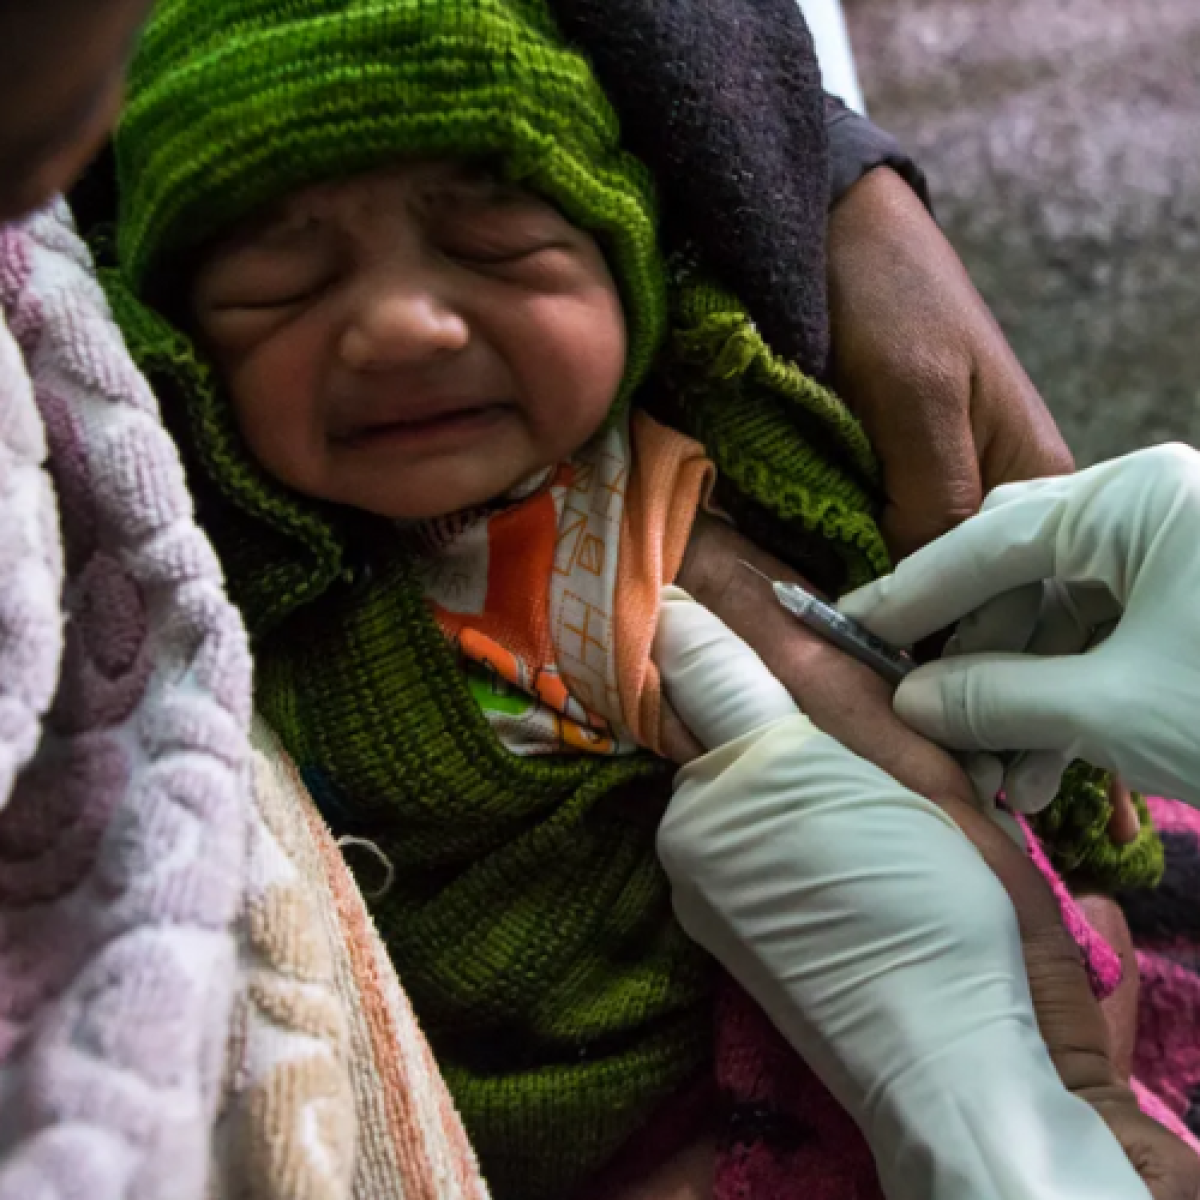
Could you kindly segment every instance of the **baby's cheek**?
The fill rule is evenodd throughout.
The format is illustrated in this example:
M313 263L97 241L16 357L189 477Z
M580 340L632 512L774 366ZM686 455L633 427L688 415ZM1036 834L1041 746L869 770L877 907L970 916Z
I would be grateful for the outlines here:
M320 414L315 399L315 379L311 366L300 357L283 354L252 354L226 377L235 417L240 430L256 460L277 478L301 490L307 490L314 465L313 459L320 440Z
M625 330L619 300L599 288L581 295L544 297L529 307L527 328L512 340L521 363L519 372L529 404L540 427L554 439L574 443L563 447L567 458L605 424L620 391L626 364Z

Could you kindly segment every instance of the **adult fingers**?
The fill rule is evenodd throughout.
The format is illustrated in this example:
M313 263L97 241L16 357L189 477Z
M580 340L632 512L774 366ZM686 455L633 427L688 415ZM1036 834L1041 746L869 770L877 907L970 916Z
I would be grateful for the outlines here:
M966 389L948 373L930 371L893 383L893 393L888 398L887 419L878 416L867 424L880 460L886 502L880 526L894 560L903 560L978 512L984 494L966 402L953 393Z
M908 725L950 749L968 751L1040 750L1076 754L1078 737L1076 715L1081 694L1089 685L1085 659L1041 659L1020 655L971 655L930 664L916 671L903 682L895 696L895 711Z
M1141 820L1134 801L1131 789L1118 777L1114 777L1109 784L1109 799L1113 809L1108 826L1109 837L1116 845L1128 845L1138 838L1141 828Z
M902 645L911 644L947 627L1001 595L1053 576L1055 564L1053 523L1058 497L1036 484L1014 485L1032 490L1023 495L1011 493L1008 502L991 507L902 562L893 573L842 598L838 608L886 640Z

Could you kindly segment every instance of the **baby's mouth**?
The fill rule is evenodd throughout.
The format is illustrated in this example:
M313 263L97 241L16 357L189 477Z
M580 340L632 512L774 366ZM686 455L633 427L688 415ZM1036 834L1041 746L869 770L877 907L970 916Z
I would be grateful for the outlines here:
M471 436L489 429L509 411L510 406L498 402L444 409L417 416L411 416L354 427L343 433L334 434L332 440L343 447L352 449L373 447L382 443L419 443L440 439Z

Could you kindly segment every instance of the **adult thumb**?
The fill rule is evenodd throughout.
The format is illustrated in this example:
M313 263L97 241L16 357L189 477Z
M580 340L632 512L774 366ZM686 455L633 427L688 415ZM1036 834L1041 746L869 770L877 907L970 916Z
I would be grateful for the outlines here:
M668 587L663 590L653 653L667 700L697 740L711 750L798 711L789 693L766 667L752 648L731 631L718 617L679 588Z

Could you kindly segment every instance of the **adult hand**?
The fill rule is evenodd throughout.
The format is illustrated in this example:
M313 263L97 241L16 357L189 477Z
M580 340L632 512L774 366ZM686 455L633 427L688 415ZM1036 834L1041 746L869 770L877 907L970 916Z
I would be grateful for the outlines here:
M887 502L882 528L895 557L902 558L976 512L986 492L1003 483L1069 472L1073 461L1050 415L945 237L912 189L889 168L871 171L842 198L830 216L828 250L834 384L866 429L881 460Z
M1125 1077L1114 1064L1105 1030L1097 1022L1094 1005L1087 1004L1089 989L1078 968L1078 951L1061 924L1039 920L1036 927L1024 925L1022 938L1027 970L1041 1030L1061 1079L1074 1095L1085 1101L1104 1119L1155 1200L1200 1200L1200 1160L1192 1149L1141 1111Z
M682 925L740 980L863 1128L873 1148L886 1192L892 1199L1003 1195L1060 1200L1145 1197L1147 1192L1093 1110L1064 1090L1036 1030L1022 961L1022 938L1048 939L1047 927L1071 946L1050 891L1022 852L971 806L958 804L954 818L817 730L745 643L684 594L671 589L665 596L654 655L675 710L710 752L681 771L658 841ZM1089 1047L1087 1083L1119 1079L1108 1058L1105 1027L1075 954L1053 960L1043 975L1071 977L1052 998L1084 1018L1061 1031L1070 1048Z
M906 645L971 614L967 635L973 652L918 669L897 691L895 709L912 726L950 748L975 751L1033 750L1052 766L1079 756L1117 772L1134 787L1200 804L1200 744L1194 731L1200 686L1200 454L1184 446L1164 446L1093 467L1077 475L1010 486L991 494L980 515L901 564L896 573L844 598L840 607L886 639ZM1005 782L1011 802L1026 807L1025 781L1018 775Z

